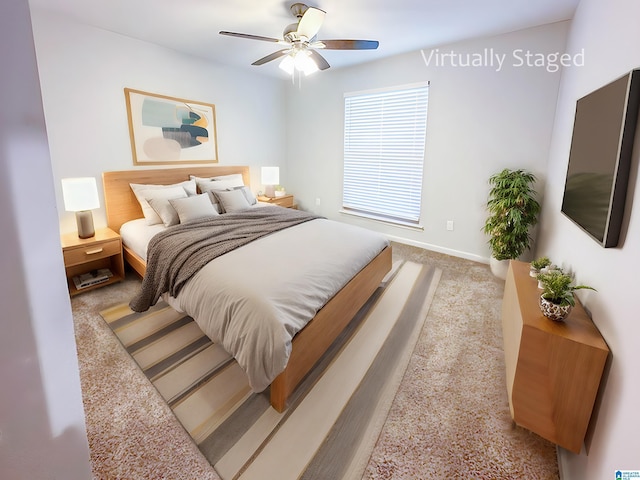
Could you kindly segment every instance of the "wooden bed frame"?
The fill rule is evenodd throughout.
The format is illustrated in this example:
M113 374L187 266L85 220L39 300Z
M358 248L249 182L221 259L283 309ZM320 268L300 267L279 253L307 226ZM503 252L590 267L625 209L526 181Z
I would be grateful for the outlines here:
M366 266L321 309L316 315L293 339L291 355L286 368L272 383L270 392L271 404L278 412L284 411L291 394L377 288L386 274L391 268L391 247L387 247ZM204 177L242 173L245 185L250 185L249 166L210 166L208 167L187 167L149 170L148 169L108 172L103 173L103 184L108 227L119 233L122 224L130 220L143 217L142 211L137 200L130 187L129 183L152 184L174 184L189 179L189 175ZM124 245L124 258L139 275L143 276L146 269L146 262Z

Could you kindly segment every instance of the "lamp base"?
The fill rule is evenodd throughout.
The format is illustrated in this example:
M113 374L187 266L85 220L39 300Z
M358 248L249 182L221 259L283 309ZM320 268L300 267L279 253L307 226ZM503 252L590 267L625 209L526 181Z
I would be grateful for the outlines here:
M76 219L78 231L78 237L84 239L93 237L95 234L92 212L89 210L84 211L80 211L76 212Z
M275 196L275 186L273 185L265 185L265 196L270 198L274 198Z

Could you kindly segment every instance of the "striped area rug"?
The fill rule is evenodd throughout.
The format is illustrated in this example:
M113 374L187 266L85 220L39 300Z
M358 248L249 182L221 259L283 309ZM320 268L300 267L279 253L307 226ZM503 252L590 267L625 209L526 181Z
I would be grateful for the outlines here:
M369 301L297 390L284 413L278 413L269 406L268 390L257 395L250 390L245 374L234 359L220 346L211 342L190 317L180 314L161 301L145 313L133 313L126 304L115 306L100 313L126 349L162 396L222 479L320 479L361 478L418 338L441 274L440 270L426 265L405 262L396 264Z

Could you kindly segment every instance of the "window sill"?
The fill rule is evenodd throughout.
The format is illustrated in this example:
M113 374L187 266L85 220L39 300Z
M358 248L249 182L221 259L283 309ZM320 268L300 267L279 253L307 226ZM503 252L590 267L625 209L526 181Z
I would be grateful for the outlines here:
M419 224L415 224L398 220L394 220L386 218L379 217L372 214L367 214L360 212L355 212L341 209L339 212L341 214L372 220L377 222L382 223L396 227L399 227L417 231L424 231L424 227Z

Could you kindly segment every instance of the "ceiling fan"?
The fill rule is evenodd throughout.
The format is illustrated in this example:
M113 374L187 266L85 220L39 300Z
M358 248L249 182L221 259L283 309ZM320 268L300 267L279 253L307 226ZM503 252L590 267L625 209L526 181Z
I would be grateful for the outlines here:
M317 40L316 36L323 22L325 14L323 10L300 3L295 3L289 8L298 21L285 27L282 39L225 31L220 31L219 34L276 43L287 47L257 60L251 64L258 66L285 56L279 67L291 74L295 71L303 72L307 75L318 70L327 70L330 66L323 56L318 53L315 49L342 50L360 50L377 49L379 41L369 40Z

